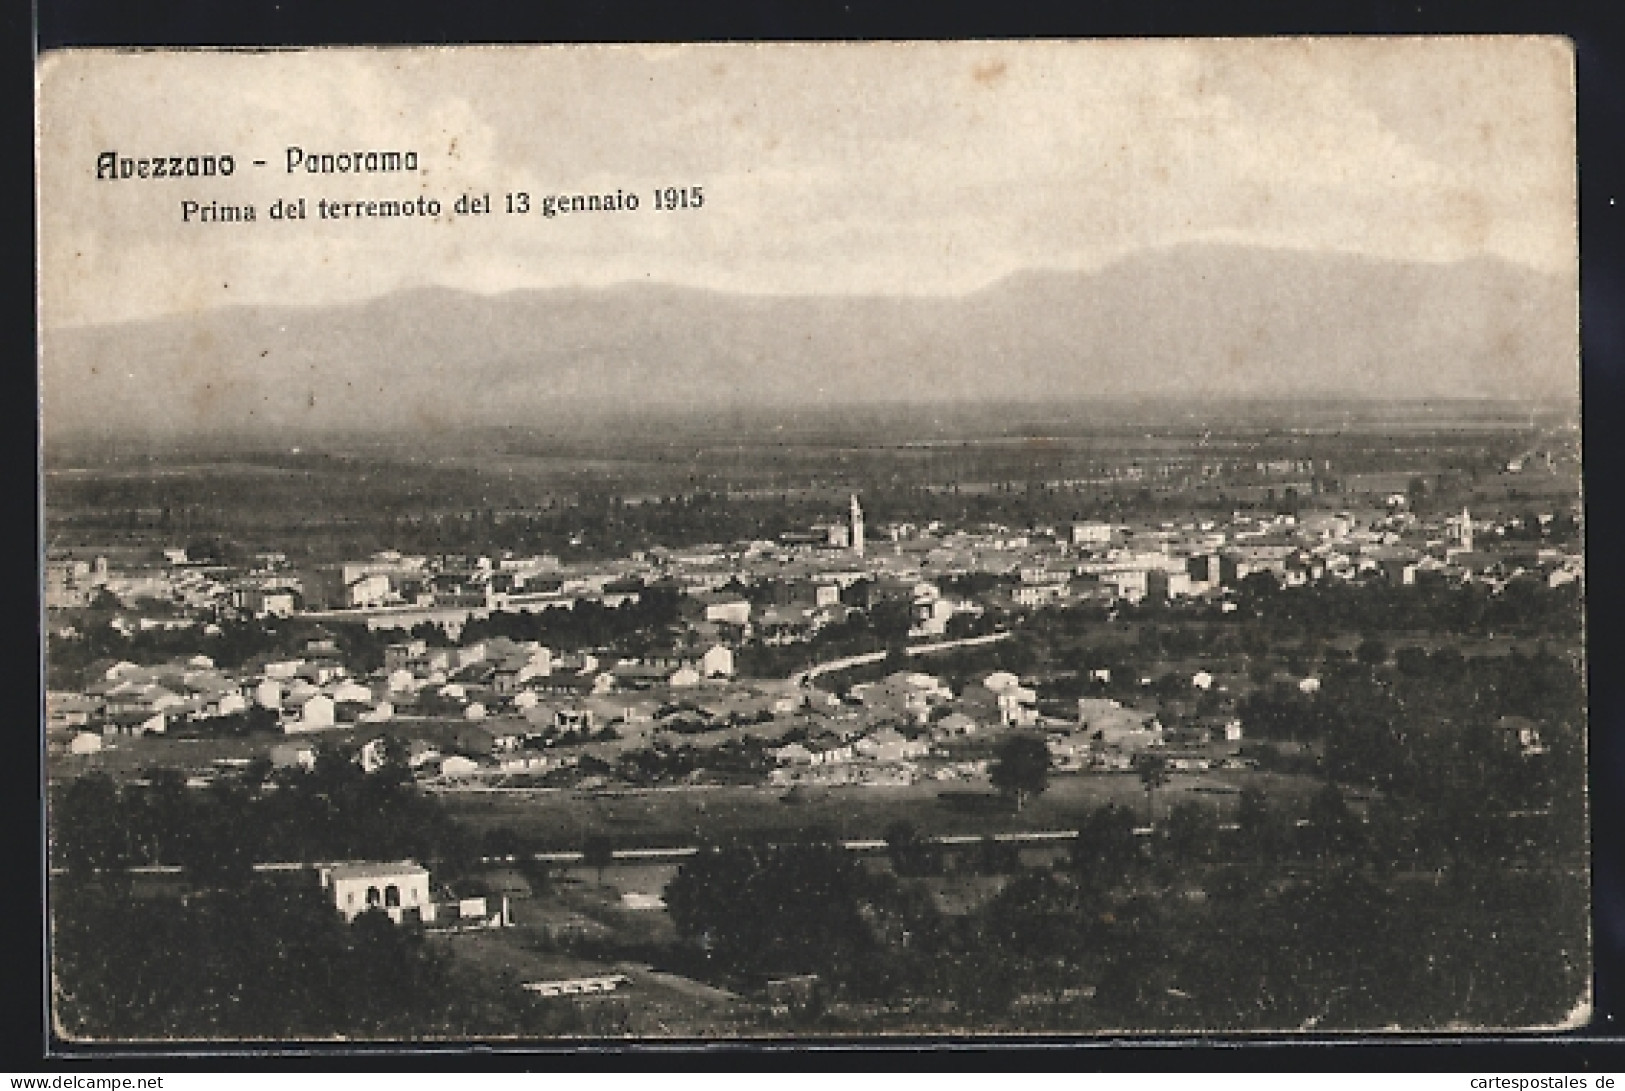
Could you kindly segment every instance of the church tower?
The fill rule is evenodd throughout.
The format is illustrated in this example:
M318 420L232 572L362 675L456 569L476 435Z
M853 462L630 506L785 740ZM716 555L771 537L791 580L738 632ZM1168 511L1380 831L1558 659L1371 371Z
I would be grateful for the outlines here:
M863 513L857 497L853 494L850 501L851 523L851 545L856 557L860 558L864 557L865 547Z
M1469 510L1464 506L1461 516L1460 531L1460 540L1463 549L1470 552L1473 548L1473 525Z

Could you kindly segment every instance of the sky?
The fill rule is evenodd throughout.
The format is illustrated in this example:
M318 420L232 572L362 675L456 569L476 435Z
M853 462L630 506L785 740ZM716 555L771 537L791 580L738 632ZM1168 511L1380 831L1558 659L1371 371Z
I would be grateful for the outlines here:
M1561 39L1457 38L546 47L162 53L71 52L45 57L39 70L41 324L48 329L174 315L227 305L355 302L428 285L479 292L652 281L749 294L961 296L1023 269L1096 269L1138 251L1204 241L1435 263L1490 256L1575 282L1576 258L1572 54ZM492 215L427 221L269 222L265 212L276 198L355 200L434 196L448 206L463 192L492 195ZM96 156L106 150L125 155L233 154L239 167L231 179L97 181ZM290 144L312 151L417 150L420 172L370 177L287 175L282 162ZM640 212L553 218L503 215L503 194L616 192L638 192ZM182 224L182 199L256 205L255 224ZM703 209L656 213L650 194L660 186L702 186Z

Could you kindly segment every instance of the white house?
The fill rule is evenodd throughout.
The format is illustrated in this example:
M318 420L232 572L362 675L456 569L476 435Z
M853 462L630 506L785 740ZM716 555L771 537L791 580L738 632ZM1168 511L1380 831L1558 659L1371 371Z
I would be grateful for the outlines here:
M989 674L983 681L983 686L995 696L1001 723L1007 726L1029 726L1036 722L1036 710L1031 707L1037 698L1036 691L1021 685L1019 678L1010 672L999 671Z
M272 746L269 756L274 768L286 768L298 766L306 770L313 769L316 761L316 751L314 746L302 743L298 744L289 743Z
M430 899L429 872L423 867L408 860L396 863L348 863L332 865L321 869L321 883L347 922L373 908L381 909L397 924L408 922L432 922L435 918L435 908Z
M832 740L815 742L809 748L812 765L824 765L841 764L853 760L855 756L854 747L850 744Z
M292 591L285 589L265 591L260 598L257 614L262 616L290 617L296 610L296 600Z
M554 662L551 650L545 647L538 646L531 654L526 666L521 672L521 679L525 680L531 677L546 677L552 673Z
M372 694L369 688L353 681L346 680L333 687L330 695L337 702L361 704L370 704L372 700Z
M1071 540L1074 545L1098 546L1110 544L1115 529L1111 524L1094 522L1074 523L1071 528Z
M798 742L793 742L773 749L768 752L781 764L793 764L804 765L813 763L813 755L809 748Z
M296 705L298 714L296 718L284 721L284 730L288 732L319 730L335 726L335 704L331 697L318 693Z
M731 677L734 673L734 656L732 650L720 644L711 647L705 652L700 661L701 673L706 677Z
M218 714L223 716L243 712L248 708L248 700L244 695L238 692L229 692L220 696L215 705L215 709Z
M857 754L875 761L899 761L922 757L929 753L930 747L928 742L918 739L912 741L888 725L857 741L852 748Z
M101 736L92 732L79 732L70 740L68 749L71 754L82 755L96 753L103 749L103 740Z
M383 574L372 574L360 578L346 585L346 596L348 604L353 607L362 608L382 605L387 601L391 588L389 577Z
M751 607L746 599L730 599L707 604L705 610L705 621L743 626L749 623Z

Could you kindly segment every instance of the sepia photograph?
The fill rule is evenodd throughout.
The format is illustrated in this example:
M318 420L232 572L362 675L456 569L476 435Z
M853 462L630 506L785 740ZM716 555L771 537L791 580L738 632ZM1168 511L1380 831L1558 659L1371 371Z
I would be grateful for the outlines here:
M1593 1004L1573 45L1563 38L1467 36L46 51L36 67L42 671L50 1026L60 1048L307 1043L847 1041L1550 1032L1587 1025Z

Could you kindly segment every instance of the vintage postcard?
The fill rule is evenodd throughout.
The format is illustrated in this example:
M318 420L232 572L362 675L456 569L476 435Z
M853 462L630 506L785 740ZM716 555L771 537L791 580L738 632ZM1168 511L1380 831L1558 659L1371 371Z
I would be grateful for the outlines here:
M1541 37L56 52L39 60L38 91L44 642L52 1024L64 1048L87 1042L660 1039L1511 1030L1584 1024L1590 1001L1573 50Z

